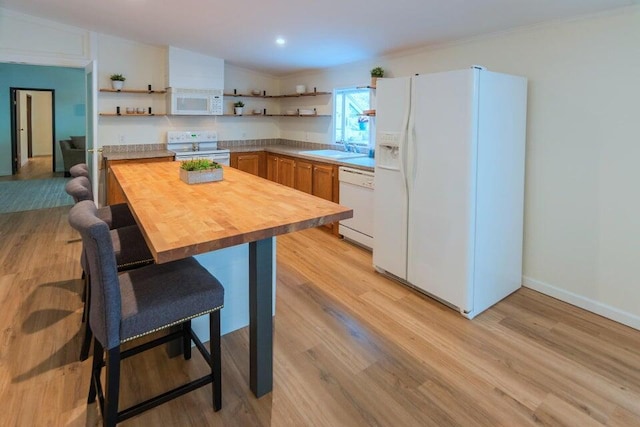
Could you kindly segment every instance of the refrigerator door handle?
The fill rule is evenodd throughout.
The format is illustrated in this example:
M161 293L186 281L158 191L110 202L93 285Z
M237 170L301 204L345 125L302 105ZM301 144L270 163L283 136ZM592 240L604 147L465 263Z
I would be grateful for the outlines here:
M412 104L411 89L412 80L407 78L407 85L406 89L409 97L409 102L405 103L405 108L403 118L399 144L398 143L400 161L399 161L402 180L407 191L409 190L409 185L407 171L407 161L408 151L407 147L408 141L407 142L409 125L411 118L411 108Z
M408 118L407 128L406 157L406 177L408 194L411 195L416 169L416 152L415 145L416 141L415 132L415 115L414 111L415 107L414 102L414 98L412 95L410 100L411 110L410 108L411 113Z

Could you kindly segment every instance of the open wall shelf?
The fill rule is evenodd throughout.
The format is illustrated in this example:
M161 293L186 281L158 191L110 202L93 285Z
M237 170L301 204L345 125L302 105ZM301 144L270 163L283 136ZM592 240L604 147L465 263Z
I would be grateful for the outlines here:
M332 92L311 92L290 94L276 95L267 95L264 91L262 95L258 94L250 94L228 93L222 94L226 97L236 97L259 98L272 98L276 99L283 98L287 98L304 97L311 96L328 95L332 95Z
M137 89L125 89L119 90L108 88L102 88L101 87L100 92L115 93L119 93L142 94L166 94L166 90L159 90Z

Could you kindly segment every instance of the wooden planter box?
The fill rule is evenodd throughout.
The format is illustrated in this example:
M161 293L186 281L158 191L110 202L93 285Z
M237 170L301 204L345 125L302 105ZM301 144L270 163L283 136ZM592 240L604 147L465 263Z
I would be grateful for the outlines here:
M219 181L223 180L223 171L222 167L217 169L211 169L199 171L187 171L183 169L180 169L180 179L184 182L188 184L194 184L210 182Z

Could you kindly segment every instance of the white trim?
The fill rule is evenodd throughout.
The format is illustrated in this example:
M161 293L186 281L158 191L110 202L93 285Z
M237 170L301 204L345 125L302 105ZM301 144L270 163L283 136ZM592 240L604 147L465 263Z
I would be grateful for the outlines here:
M605 304L568 291L523 275L523 286L581 308L635 329L640 330L640 316L635 315Z
M52 34L65 34L75 39L79 44L78 53L41 50L39 45L28 49L22 48L14 48L7 38L0 40L0 62L9 63L19 63L23 64L57 66L84 68L96 53L91 50L95 47L96 35L88 30L63 24L53 21L9 10L4 8L0 8L0 21L12 22L14 26L21 22L27 27L36 26L45 32ZM12 37L21 37L21 34L13 34Z

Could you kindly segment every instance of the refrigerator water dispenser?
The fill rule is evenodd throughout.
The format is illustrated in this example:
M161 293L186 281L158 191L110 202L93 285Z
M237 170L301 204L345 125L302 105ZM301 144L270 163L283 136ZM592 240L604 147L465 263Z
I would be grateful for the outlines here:
M394 170L400 170L400 162L399 147L395 146L382 145L378 145L376 156L376 165L382 168Z

